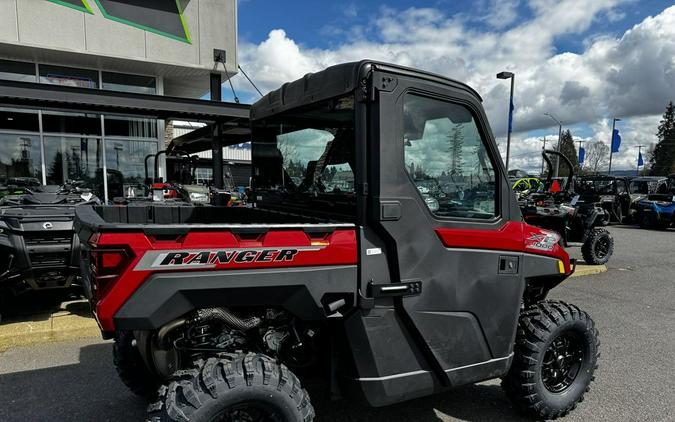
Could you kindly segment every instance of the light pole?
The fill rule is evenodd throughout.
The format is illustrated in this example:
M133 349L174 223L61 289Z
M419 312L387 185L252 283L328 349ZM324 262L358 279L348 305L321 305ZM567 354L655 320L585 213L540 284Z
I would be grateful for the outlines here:
M559 129L558 140L557 145L555 149L558 152L560 152L561 146L562 124L562 122L560 121L551 114L547 112L547 113L544 114L553 120L559 125ZM558 157L554 157L557 159L555 159L554 172L553 177L558 177L559 171L559 161Z
M614 131L616 122L622 120L619 118L613 118L612 129L610 137L610 157L609 162L608 175L612 175L611 174L612 161L613 151Z
M508 118L507 141L506 160L505 164L507 173L508 174L509 167L510 149L511 136L512 128L513 110L514 108L513 104L514 88L515 74L511 72L504 71L497 74L496 77L499 79L511 79L510 91L509 112Z
M542 140L543 142L543 144L542 153L545 154L546 148L546 144L547 140L545 136ZM542 163L540 176L542 176L543 177L545 161L543 155L542 156Z

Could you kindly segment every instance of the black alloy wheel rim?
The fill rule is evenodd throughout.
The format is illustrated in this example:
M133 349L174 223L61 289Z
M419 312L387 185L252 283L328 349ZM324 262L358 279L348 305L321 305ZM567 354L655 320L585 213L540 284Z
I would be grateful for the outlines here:
M600 259L606 257L609 252L610 248L610 241L608 237L609 236L602 236L596 241L595 248L596 256Z
M582 366L584 355L582 344L578 337L570 333L566 333L555 338L545 353L542 368L542 380L546 389L554 393L561 393L568 389L573 383L579 373Z
M278 411L272 406L266 403L257 401L247 401L229 407L211 419L211 422L285 422L284 419Z

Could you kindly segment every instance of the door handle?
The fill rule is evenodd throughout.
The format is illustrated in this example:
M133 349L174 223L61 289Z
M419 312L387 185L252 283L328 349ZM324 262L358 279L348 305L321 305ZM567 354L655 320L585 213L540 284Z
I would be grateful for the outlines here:
M417 296L422 293L422 280L415 280L403 281L400 283L385 283L379 284L371 280L368 284L365 295L360 288L358 292L359 306L363 309L371 309L374 307L376 298Z

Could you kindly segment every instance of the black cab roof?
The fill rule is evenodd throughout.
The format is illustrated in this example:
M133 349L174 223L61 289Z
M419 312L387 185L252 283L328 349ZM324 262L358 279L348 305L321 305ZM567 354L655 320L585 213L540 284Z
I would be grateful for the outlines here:
M362 78L372 71L379 70L406 76L411 76L455 87L466 91L482 102L480 95L468 85L440 75L407 67L370 60L361 60L363 61L338 64L316 73L310 73L295 81L286 83L276 90L270 92L254 104L251 109L251 120L260 119L286 110L339 96L356 89Z

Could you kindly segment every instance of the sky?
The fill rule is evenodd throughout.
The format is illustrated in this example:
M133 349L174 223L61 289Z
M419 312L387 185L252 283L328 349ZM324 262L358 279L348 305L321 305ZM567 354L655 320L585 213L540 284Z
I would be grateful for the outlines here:
M650 145L656 141L656 128L668 102L675 101L675 2L650 0L458 0L411 1L407 0L342 2L238 0L239 63L264 93L288 82L336 63L366 59L382 60L435 72L469 84L481 94L491 127L504 156L506 138L509 83L495 78L496 73L506 70L515 73L514 116L510 168L538 171L541 166L541 138L557 140L558 126L544 113L552 113L577 140L609 142L612 118L617 117L622 139L621 151L613 156L613 169L635 169L637 162L637 145ZM242 102L254 102L259 97L240 74L232 80ZM233 99L229 86L224 84L223 100Z

